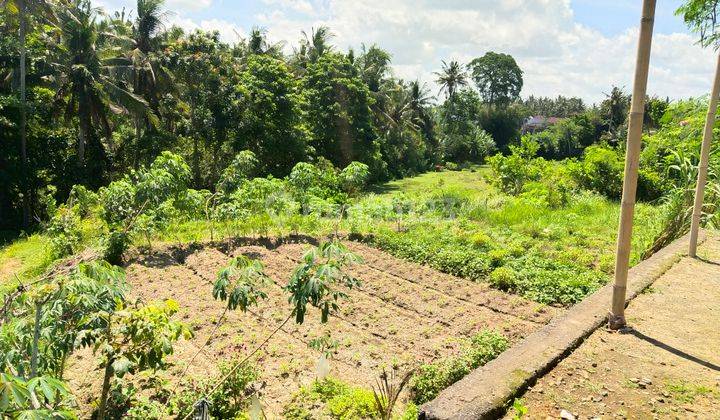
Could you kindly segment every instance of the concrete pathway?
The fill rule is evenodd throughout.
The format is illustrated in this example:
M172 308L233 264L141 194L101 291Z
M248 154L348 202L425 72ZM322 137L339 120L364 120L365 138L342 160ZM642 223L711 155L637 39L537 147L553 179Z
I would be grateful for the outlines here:
M506 415L509 419L525 411L523 418L586 418L629 418L633 419L678 418L720 419L720 234L711 234L698 251L699 259L683 258L652 284L652 286L631 302L626 312L630 328L620 333L601 328L594 332L584 343L529 389Z

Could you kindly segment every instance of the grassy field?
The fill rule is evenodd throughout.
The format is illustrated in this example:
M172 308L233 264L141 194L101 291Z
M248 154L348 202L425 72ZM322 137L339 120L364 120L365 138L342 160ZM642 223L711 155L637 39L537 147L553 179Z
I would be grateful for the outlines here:
M337 231L350 234L352 238L366 242L401 258L428 265L441 271L475 281L488 282L493 286L545 304L571 305L607 282L612 272L619 204L595 194L584 192L573 193L565 206L553 208L531 197L506 195L498 191L488 181L491 171L483 165L460 171L431 172L375 186L370 192L353 200L341 218L337 211L314 212L303 216L261 215L246 221L215 223L199 220L172 223L168 228L154 234L153 241L177 243L196 242L238 236L281 236L293 233L321 236ZM16 276L26 279L42 271L50 261L47 238L40 233L7 245L0 250L0 280L6 282ZM662 207L639 203L636 212L632 264L637 263L643 250L650 244L660 228ZM83 240L91 245L99 227L93 221L84 221ZM135 237L135 245L147 247L147 237Z
M368 213L384 206L404 210L378 218L376 213L363 223L354 222L351 208L350 224L359 237L397 256L429 265L442 271L479 281L488 281L496 287L519 294L542 303L569 305L576 302L609 280L613 267L619 204L597 195L585 192L574 193L566 206L552 208L529 197L512 197L499 192L487 182L490 172L487 167L477 167L468 170L431 173L388 183L375 189L375 193L362 198L356 206ZM636 207L634 242L632 264L637 263L643 250L651 243L660 228L662 207L640 203ZM355 217L362 217L363 211L357 211Z

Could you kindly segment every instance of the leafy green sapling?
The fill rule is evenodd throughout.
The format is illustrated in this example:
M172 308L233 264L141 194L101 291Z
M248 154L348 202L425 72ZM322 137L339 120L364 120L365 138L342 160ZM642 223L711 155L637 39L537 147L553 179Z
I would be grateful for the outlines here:
M259 299L264 299L268 296L261 288L271 281L263 270L263 266L261 262L242 255L231 260L228 266L221 269L218 273L218 277L213 288L213 298L227 302L227 309L234 310L239 307L241 311L246 312L249 307L257 304Z
M351 276L344 271L346 267L352 264L361 262L361 258L348 250L346 246L336 240L325 242L311 249L304 255L301 263L294 271L286 288L291 295L289 300L294 306L293 312L297 323L303 324L308 304L321 309L321 323L328 322L329 315L338 309L338 300L347 298L347 294L337 287L340 286L350 289L359 285L359 280Z
M102 355L101 366L104 370L102 389L96 418L103 420L106 416L108 396L113 378L150 369L158 369L164 366L164 357L173 353L173 343L182 337L190 337L191 333L184 325L170 319L178 310L177 302L169 300L162 304L133 307L129 307L123 302L119 300L114 311L102 311L87 317L89 323L98 324L98 328L82 331L78 339L84 346L92 346L94 352L100 351Z
M34 419L76 419L74 413L69 409L70 403L70 396L68 388L63 382L48 376L38 376L27 381L23 379L7 373L0 373L0 417L5 418Z

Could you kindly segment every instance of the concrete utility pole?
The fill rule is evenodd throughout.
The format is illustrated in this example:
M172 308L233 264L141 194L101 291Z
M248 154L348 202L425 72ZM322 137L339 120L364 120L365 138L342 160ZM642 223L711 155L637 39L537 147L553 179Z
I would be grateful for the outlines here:
M627 138L626 156L619 228L618 233L614 284L611 313L609 315L609 328L618 329L626 325L624 313L632 233L632 228L638 176L639 157L641 146L646 93L656 0L643 0L643 4L632 97Z
M694 203L690 233L689 256L696 257L698 237L708 170L709 158L718 103L718 97L720 94L720 54L718 54L718 59L707 112L701 149Z

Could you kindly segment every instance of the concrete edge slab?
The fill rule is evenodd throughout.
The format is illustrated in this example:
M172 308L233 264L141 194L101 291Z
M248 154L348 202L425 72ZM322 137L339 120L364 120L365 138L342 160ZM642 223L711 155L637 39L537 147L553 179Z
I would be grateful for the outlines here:
M611 300L613 284L609 283L571 308L564 314L555 318L543 328L527 337L484 366L473 371L464 378L441 392L436 398L420 407L419 419L490 419L502 416L510 402L580 345L589 335L606 322ZM686 254L690 235L685 235L631 269L628 276L627 303L648 287ZM702 231L698 242L703 242L707 236Z

